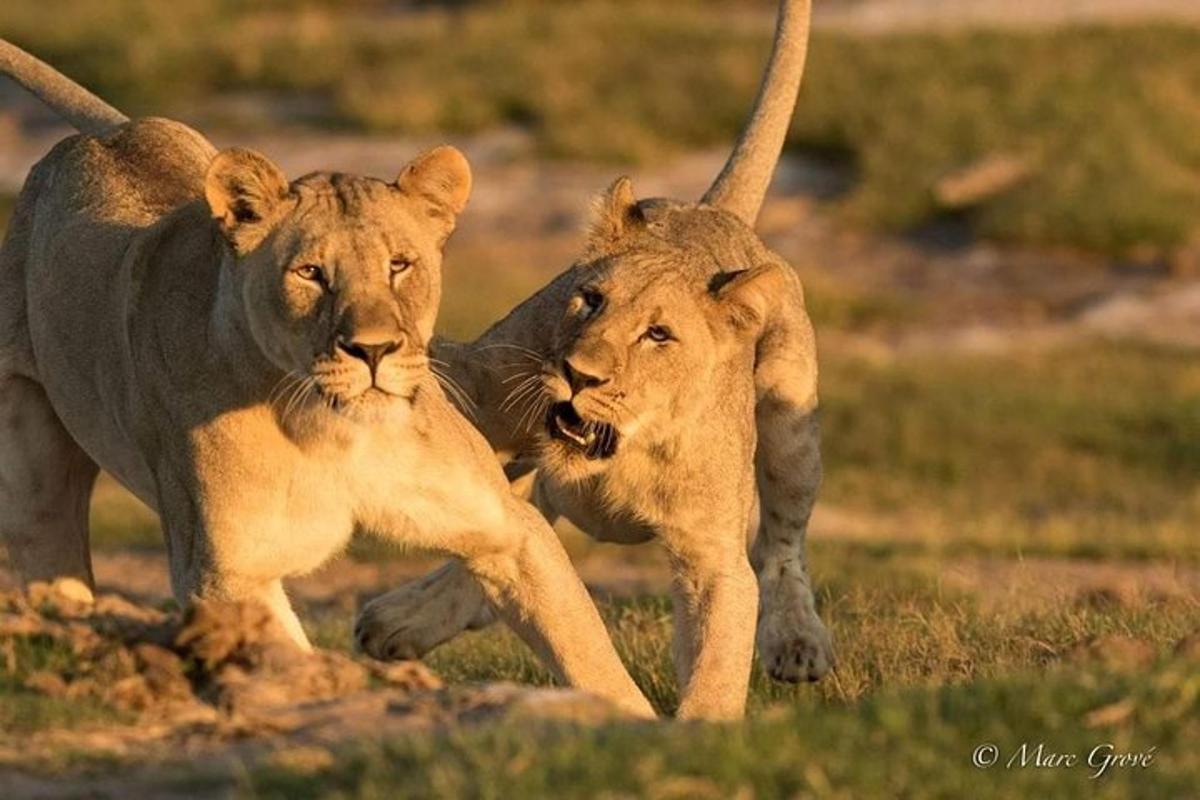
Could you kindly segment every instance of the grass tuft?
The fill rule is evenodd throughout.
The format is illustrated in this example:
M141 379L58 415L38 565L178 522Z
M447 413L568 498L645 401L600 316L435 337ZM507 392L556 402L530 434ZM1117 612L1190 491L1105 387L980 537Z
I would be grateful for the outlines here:
M218 0L106 0L60 0L53 16L26 2L0 6L0 29L132 114L221 115L218 98L253 92L270 108L299 108L305 122L382 132L467 134L506 127L526 129L544 155L612 161L651 161L682 150L728 145L743 123L759 81L772 30L771 5L703 2L487 2L398 11L381 1L278 0L249 4ZM1015 159L1030 171L1025 179L958 210L981 235L1004 241L1072 246L1110 254L1162 252L1194 244L1199 237L1194 210L1200 201L1200 28L1148 24L1139 26L858 36L820 30L816 35L790 146L852 164L859 182L840 202L849 218L880 228L910 231L943 217L936 190L942 179L999 158Z

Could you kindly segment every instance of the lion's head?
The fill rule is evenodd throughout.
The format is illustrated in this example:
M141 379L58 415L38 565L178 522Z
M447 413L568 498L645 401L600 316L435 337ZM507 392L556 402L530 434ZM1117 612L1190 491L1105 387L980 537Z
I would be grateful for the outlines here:
M716 392L729 390L730 379L739 381L739 391L751 391L753 354L772 296L779 294L786 265L769 253L745 223L729 213L708 206L655 201L636 203L628 179L621 179L601 199L586 256L571 270L563 316L557 323L542 374L547 403L541 459L543 466L567 481L595 474L623 447L635 442L661 442L683 428L704 428Z
M289 183L279 169L262 155L241 148L220 152L207 173L205 189L209 206L230 247L230 271L244 320L254 343L275 367L294 378L288 390L296 403L315 396L328 408L342 413L414 397L429 372L427 352L440 299L442 249L469 195L471 179L467 160L452 147L440 147L411 162L393 183L336 173L315 173Z

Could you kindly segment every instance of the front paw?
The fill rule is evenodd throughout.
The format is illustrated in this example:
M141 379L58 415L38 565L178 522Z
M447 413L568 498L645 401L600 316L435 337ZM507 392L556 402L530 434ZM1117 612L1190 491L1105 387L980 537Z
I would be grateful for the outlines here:
M379 660L416 660L464 631L486 626L494 620L494 614L473 583L462 584L447 580L443 574L435 573L426 578L408 583L366 604L361 610L355 625L354 637L359 650Z
M412 661L421 657L454 634L444 630L446 620L437 619L438 603L431 603L419 584L394 590L369 602L360 610L358 619L354 623L354 641L362 652L381 661Z
M826 675L835 665L834 651L830 634L815 612L791 609L789 613L764 616L759 624L758 637L758 647L761 660L768 674L775 680L791 683L816 682Z

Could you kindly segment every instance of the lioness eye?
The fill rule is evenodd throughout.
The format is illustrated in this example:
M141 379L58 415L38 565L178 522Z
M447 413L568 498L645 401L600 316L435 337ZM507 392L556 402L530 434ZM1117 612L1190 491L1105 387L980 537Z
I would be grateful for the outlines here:
M395 256L390 261L390 267L392 275L397 275L406 272L413 266L413 262L408 258L401 256Z
M325 275L323 269L319 266L311 264L306 264L295 268L294 272L300 277L306 280L320 283L324 283L325 279Z
M586 306L590 311L594 311L598 309L603 305L604 297L600 292L594 289L586 288L580 291L581 298Z
M669 341L672 337L671 331L664 326L656 325L652 325L645 331L645 336L656 343L663 343Z

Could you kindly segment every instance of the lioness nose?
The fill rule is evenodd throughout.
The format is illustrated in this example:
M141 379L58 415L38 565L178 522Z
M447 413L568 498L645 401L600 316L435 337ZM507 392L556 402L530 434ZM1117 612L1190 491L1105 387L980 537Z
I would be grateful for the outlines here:
M403 346L403 340L393 340L375 343L348 340L343 337L337 337L337 347L347 354L364 361L369 367L373 375L382 360L388 355L397 351Z
M608 378L603 378L588 374L580 370L578 367L571 364L570 360L564 360L563 365L564 375L574 394L584 389L605 385L609 380Z

